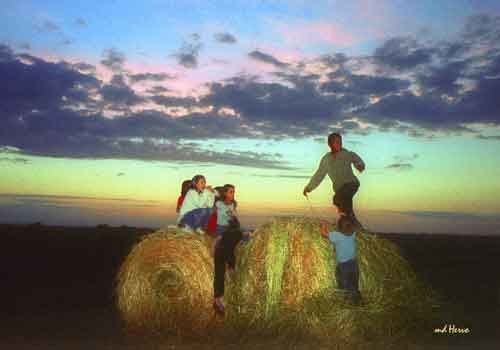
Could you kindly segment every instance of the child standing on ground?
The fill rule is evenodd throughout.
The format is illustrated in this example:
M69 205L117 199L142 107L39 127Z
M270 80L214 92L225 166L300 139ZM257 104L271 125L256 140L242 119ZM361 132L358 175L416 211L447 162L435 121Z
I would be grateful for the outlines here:
M215 192L211 186L207 186L205 177L202 175L195 175L191 182L191 188L186 194L179 212L178 222L187 232L191 232L195 231L200 234L204 234L208 223L209 218L211 214L215 196Z
M329 239L332 244L335 245L336 253L336 268L335 275L338 288L347 292L355 305L361 304L361 294L359 290L359 269L357 259L357 255L356 234L355 230L360 227L351 221L353 219L346 215L341 215L337 223L337 230L329 232L328 227L326 222L322 222L320 227L321 231L321 235L325 238Z

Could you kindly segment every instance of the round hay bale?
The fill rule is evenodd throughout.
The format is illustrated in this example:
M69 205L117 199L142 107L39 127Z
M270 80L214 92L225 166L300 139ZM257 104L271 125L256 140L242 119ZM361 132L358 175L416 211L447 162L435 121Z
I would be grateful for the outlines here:
M213 318L213 311L211 305L213 294L213 263L209 248L210 244L207 238L192 234L175 234L166 230L160 230L144 237L131 251L120 268L116 281L116 303L122 317L130 331L173 333L174 334L204 334L210 325Z
M228 309L227 321L235 329L252 329L262 333L268 332L288 337L322 336L348 337L357 335L369 337L393 335L404 332L422 322L431 320L435 297L431 289L421 282L401 254L397 246L389 241L364 232L357 235L360 276L360 288L364 301L362 306L351 306L336 288L335 271L336 266L334 249L328 240L320 237L320 220L301 217L277 218L257 229L252 240L248 244L240 245L237 252L237 273L226 294Z

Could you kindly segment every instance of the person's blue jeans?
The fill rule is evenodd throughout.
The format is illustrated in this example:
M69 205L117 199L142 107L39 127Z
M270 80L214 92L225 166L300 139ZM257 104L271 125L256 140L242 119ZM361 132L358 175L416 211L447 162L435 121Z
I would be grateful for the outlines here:
M204 229L207 227L208 223L212 210L211 208L198 208L188 212L184 215L180 222L181 225L186 225L193 229L201 228Z
M335 274L338 288L346 291L350 293L352 297L354 302L360 302L361 296L359 289L359 271L358 264L356 259L352 259L347 261L337 263Z

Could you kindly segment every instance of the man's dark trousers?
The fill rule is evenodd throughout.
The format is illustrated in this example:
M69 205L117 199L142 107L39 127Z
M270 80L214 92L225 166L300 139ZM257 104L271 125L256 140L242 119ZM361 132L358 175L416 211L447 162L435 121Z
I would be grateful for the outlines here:
M360 185L359 182L350 182L345 184L337 191L333 197L333 204L336 206L347 215L351 217L355 218L353 210L353 197L358 190Z

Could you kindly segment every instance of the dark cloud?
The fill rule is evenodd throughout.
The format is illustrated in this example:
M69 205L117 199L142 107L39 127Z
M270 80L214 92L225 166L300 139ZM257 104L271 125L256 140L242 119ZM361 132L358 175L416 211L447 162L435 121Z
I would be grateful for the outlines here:
M168 92L172 91L171 90L163 86L156 85L148 89L146 92L150 94L156 95Z
M0 157L0 162L4 162L16 164L26 164L30 162L30 160L25 158L16 158Z
M249 57L258 61L270 64L275 66L279 68L284 68L288 66L289 65L283 62L282 62L271 55L258 50L254 50L248 54Z
M65 62L51 63L26 54L19 55L26 63L12 57L8 61L9 55L8 50L6 54L0 53L0 74L3 82L0 86L0 111L4 114L25 113L34 110L47 110L64 107L64 106L89 100L89 91L99 87L99 81L92 75L81 73Z
M151 100L156 103L163 106L168 107L176 107L174 106L183 107L192 107L196 106L197 102L195 98L189 97L181 97L169 96L157 95L151 97Z
M159 82L172 79L176 79L174 78L176 77L165 73L139 73L137 74L129 74L128 77L131 83L134 83L142 81L148 81Z
M483 140L500 141L500 135L483 135L481 134L476 136L477 138Z
M123 75L117 74L119 75L114 75L110 83L103 86L100 91L107 108L119 109L141 103L145 101L145 99L136 94L134 90L129 87L126 83Z
M13 51L9 46L2 44L0 44L0 63L5 62L7 62L15 60L14 52Z
M304 127L303 132L307 134L319 132L324 132L324 126L319 122L333 122L339 118L339 114L343 108L348 107L355 103L355 98L350 97L340 98L322 95L313 89L309 88L293 88L275 83L262 83L249 79L234 79L225 83L213 83L209 85L210 93L202 99L202 103L211 105L217 108L230 107L241 113L246 120L252 123L264 123L260 129L264 130L266 121L270 127L264 131L273 133L273 127L281 130L283 134L295 133L291 127ZM283 122L287 123L288 128L283 128ZM320 130L315 130L316 126ZM295 131L300 134L300 130Z
M383 45L383 46L376 49L374 55L375 62L391 68L402 70L411 69L419 65L430 62L435 49L431 47L432 48L423 47L414 39L406 37L398 37L387 40Z
M194 43L186 43L179 49L177 53L172 55L177 59L177 63L187 68L193 69L198 67L198 59L199 53L202 47L201 43L196 42Z
M387 169L404 170L408 170L413 169L413 165L409 163L392 163L394 164L390 164L385 167Z
M434 92L440 94L445 94L453 96L458 94L458 90L462 87L457 82L458 79L465 76L465 70L467 66L467 62L462 60L449 63L439 67L432 67L417 76L417 80L422 89L425 89L426 92Z
M398 92L408 88L410 84L410 81L395 78L376 76L349 74L341 74L335 73L330 75L331 78L337 79L341 78L341 80L332 80L321 85L321 91L340 94L347 93L351 94L374 95L381 95Z
M123 65L125 61L125 55L121 52L113 48L111 48L104 51L102 60L99 62L103 65L115 72L121 72L123 69Z
M237 41L236 37L231 34L226 32L221 32L223 33L218 33L214 34L214 38L217 42L229 44L233 44L237 42Z
M498 42L500 39L500 16L493 16L486 14L477 14L479 15L474 15L468 18L464 30L463 37L467 40L471 40L478 41L484 43Z

